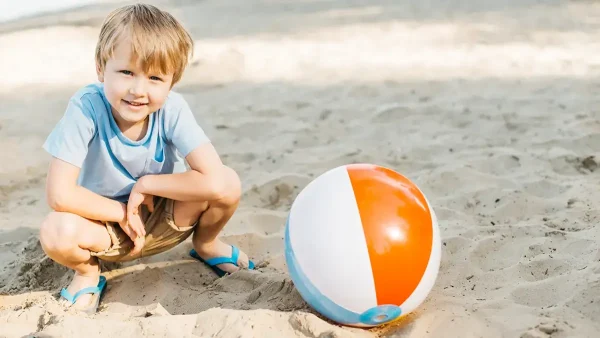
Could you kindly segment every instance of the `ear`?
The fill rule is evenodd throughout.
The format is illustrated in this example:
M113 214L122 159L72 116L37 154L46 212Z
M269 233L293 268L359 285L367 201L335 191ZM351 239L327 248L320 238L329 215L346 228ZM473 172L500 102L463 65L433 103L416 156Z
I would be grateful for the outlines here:
M103 70L100 69L99 65L97 65L96 68L97 75L98 77L98 81L100 82L104 82L104 74Z

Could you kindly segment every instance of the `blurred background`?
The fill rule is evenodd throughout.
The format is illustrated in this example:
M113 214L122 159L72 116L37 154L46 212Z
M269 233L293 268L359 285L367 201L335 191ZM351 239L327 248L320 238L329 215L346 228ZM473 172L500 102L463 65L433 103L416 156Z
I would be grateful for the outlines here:
M457 336L514 337L593 337L598 333L598 308L589 304L599 296L598 265L598 175L596 157L600 150L600 77L600 5L594 0L423 0L419 1L353 0L162 0L149 2L171 12L188 28L195 41L195 55L176 91L182 93L224 160L242 176L244 194L240 210L224 235L254 257L269 261L270 276L286 276L281 236L286 214L295 196L311 179L332 167L353 162L368 162L388 166L415 180L438 212L444 243L444 253L438 283L422 312L423 319L395 332L402 337L448 337L451 331ZM0 1L0 267L35 265L34 257L23 253L47 211L43 187L49 158L40 146L64 112L68 99L78 88L96 80L94 50L100 25L109 11L130 1L40 1ZM164 301L172 315L204 310L170 302L166 294ZM12 272L0 277L0 290L5 293L20 276ZM42 283L17 286L11 293L45 290ZM225 302L223 306L241 310L252 305ZM303 307L291 301L286 310ZM268 301L260 306L278 309Z

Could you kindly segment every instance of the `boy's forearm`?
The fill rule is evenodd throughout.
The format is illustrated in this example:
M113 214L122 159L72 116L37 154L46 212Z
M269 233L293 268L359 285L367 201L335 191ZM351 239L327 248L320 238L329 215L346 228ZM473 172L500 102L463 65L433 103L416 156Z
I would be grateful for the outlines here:
M194 170L190 170L182 173L155 175L148 175L143 177L138 180L137 188L142 193L169 198L174 200L183 201L210 201L220 199L223 192L222 185L217 178L208 176Z
M64 194L59 198L50 202L52 208L57 211L73 213L85 218L102 221L122 222L126 217L126 208L125 204L105 197L95 193L81 186L76 186L68 193Z

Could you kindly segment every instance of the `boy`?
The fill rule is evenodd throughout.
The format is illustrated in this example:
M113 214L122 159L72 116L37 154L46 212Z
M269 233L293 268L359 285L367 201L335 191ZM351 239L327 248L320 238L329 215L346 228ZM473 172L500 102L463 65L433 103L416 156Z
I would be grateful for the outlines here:
M241 192L240 180L233 170L223 165L211 142L197 123L183 97L170 90L180 79L192 52L193 42L190 36L171 15L150 5L136 4L117 9L109 14L102 25L96 50L96 66L99 83L86 86L70 99L65 114L49 135L43 146L52 156L47 178L47 200L53 211L44 220L40 230L40 242L47 255L56 262L75 270L73 280L61 293L62 298L79 310L95 313L106 282L99 269L98 259L115 262L153 255L170 249L192 235L193 248L189 255L209 265L220 276L244 268L252 269L254 265L243 252L220 241L217 236L237 208Z

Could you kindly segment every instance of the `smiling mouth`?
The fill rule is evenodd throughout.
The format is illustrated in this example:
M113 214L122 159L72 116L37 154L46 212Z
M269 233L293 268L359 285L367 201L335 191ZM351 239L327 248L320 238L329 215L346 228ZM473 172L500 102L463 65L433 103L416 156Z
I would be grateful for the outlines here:
M135 106L140 106L147 105L147 103L140 103L124 100L123 101L130 105Z

